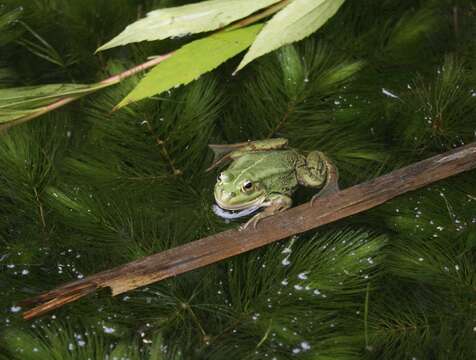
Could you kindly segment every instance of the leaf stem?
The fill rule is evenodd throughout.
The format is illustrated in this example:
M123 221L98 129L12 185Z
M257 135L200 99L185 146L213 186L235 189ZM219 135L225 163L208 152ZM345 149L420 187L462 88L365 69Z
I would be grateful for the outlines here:
M280 10L290 3L291 0L283 0L267 8L263 11L259 13L249 16L243 19L238 21L231 25L220 30L221 31L228 31L243 27L254 23L279 11Z
M366 349L369 350L372 348L369 346L368 331L368 309L369 305L370 287L370 283L367 283L367 286L365 299L364 318L364 330Z
M43 228L44 232L46 229L46 223L44 214L44 210L41 202L39 196L38 192L36 187L33 188L36 201L39 208L39 212L40 218Z
M458 35L459 29L458 12L458 6L453 6L453 28L455 37L459 36Z
M295 106L294 102L290 102L288 105L287 109L282 118L278 123L269 133L267 137L268 139L273 137L282 127L285 123L289 117L294 111L295 110Z
M196 324L198 328L202 335L204 342L206 342L206 340L208 337L200 322L198 318L192 309L190 305L187 304L186 310L189 312L193 320Z
M146 62L142 64L136 66L119 74L113 76L100 82L99 84L110 86L116 84L129 77L135 75L140 72L148 69L158 64L171 56L174 53L172 52L164 55L157 56Z
M163 156L169 165L171 169L174 176L178 176L183 174L183 172L175 167L171 157L165 145L165 141L159 138L159 137L154 130L150 124L146 119L143 123L147 125L148 129L151 134L155 139L156 144L161 148L161 152Z

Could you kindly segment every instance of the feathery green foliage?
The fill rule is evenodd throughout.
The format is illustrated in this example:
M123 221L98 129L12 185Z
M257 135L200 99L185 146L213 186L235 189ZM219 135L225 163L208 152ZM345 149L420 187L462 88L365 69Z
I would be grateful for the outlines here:
M401 197L365 213L198 270L112 298L105 290L31 322L22 321L16 302L75 279L239 225L226 222L212 213L214 174L204 172L212 160L208 143L226 143L285 136L298 150L322 150L337 163L343 188L473 140L476 122L475 27L473 5L460 1L370 1L347 1L315 36L260 58L232 77L236 59L188 84L111 113L111 109L141 81L139 75L0 135L0 359L236 359L473 359L475 351L476 197L473 171ZM189 1L117 0L111 17L111 2L103 0L4 0L0 9L0 90L43 84L91 84L145 61L147 57L174 50L176 41L142 43L93 55L96 49L142 15L159 7L183 5ZM296 203L308 200L312 192L301 190L295 196ZM18 101L30 105L32 100L20 95Z

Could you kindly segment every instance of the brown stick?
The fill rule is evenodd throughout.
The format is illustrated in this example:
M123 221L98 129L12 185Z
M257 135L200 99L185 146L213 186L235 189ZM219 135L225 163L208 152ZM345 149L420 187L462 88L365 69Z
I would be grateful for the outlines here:
M259 223L258 228L244 231L229 230L159 253L134 261L119 267L92 275L81 280L72 282L22 302L20 306L39 305L23 313L24 319L31 319L82 297L101 288L110 288L114 296L161 280L187 272L260 247L273 242L364 211L379 205L399 195L422 187L439 180L476 168L476 143L470 144L419 162L366 182L318 199L312 207L307 203L266 219Z

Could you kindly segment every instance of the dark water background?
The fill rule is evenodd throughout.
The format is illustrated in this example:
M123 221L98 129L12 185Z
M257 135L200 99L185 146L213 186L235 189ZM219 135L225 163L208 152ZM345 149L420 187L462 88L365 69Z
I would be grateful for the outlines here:
M112 114L111 110L138 82L134 78L8 131L0 139L0 359L421 359L474 359L476 355L476 199L474 171L435 184L357 216L199 270L111 298L106 289L32 321L22 321L18 302L63 284L239 225L235 222L225 222L212 212L215 172L205 173L213 158L208 143L231 143L271 137L287 137L292 146L303 151L321 150L331 157L339 169L342 188L476 140L476 4L471 1L428 0L414 1L347 1L337 15L312 37L259 59L234 77L230 75L240 59L236 58L194 82ZM193 39L189 37L132 45L94 55L94 50L148 10L185 3L181 1L85 0L0 0L0 88L50 83L92 83L143 62L149 56L166 53ZM313 192L301 188L295 195L296 204L308 200Z

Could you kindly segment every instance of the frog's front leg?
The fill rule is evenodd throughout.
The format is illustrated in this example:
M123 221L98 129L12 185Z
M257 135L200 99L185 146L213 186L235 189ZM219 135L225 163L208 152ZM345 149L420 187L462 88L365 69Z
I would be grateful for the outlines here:
M255 215L250 219L246 223L240 227L240 230L245 230L251 223L255 229L258 222L262 219L273 215L279 212L281 212L291 207L292 205L292 199L288 196L280 194L274 194L270 196L270 200L264 203L265 209L261 212Z
M319 197L335 192L339 190L338 181L338 173L337 169L324 153L318 151L314 151L309 153L305 160L296 168L297 177L299 184L308 187L322 188L317 194L312 197L311 204Z

